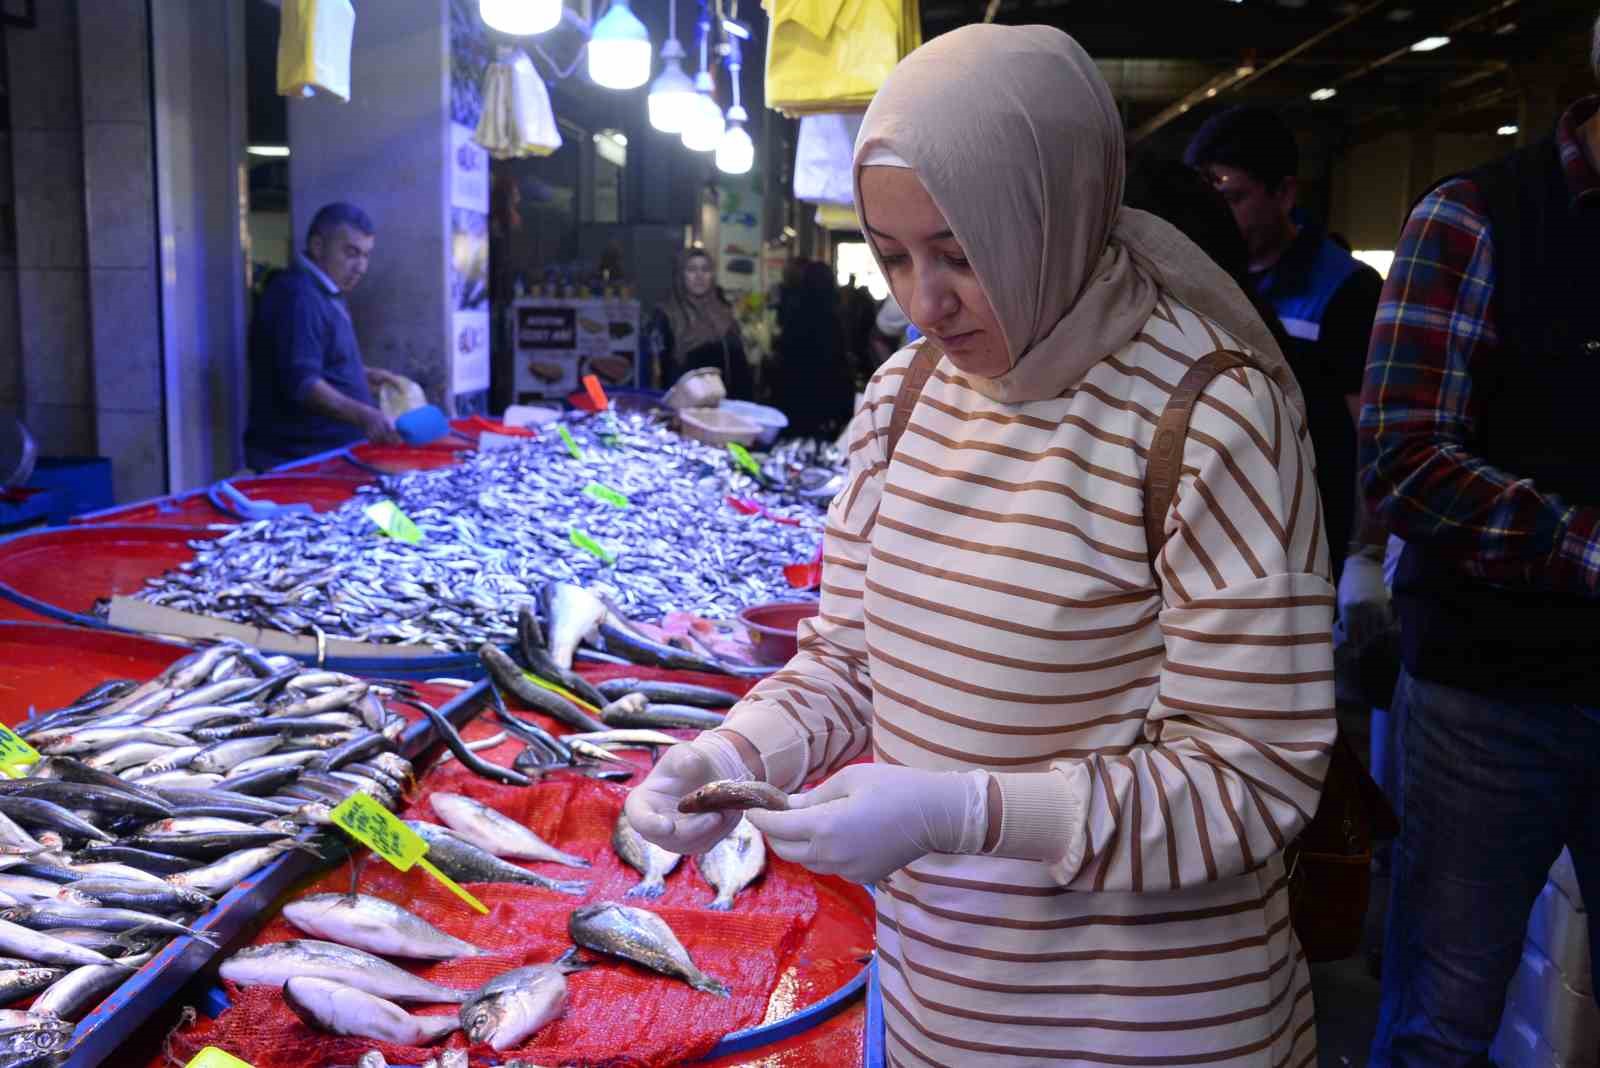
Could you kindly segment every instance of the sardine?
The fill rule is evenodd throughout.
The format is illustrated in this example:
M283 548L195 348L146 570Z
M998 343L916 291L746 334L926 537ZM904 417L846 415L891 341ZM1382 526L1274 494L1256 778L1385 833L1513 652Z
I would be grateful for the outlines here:
M598 684L598 689L610 702L636 692L652 703L681 704L713 709L730 708L738 699L725 691L710 687L659 680L646 680L628 677L607 680Z
M713 729L722 725L725 718L723 714L702 708L684 705L652 705L641 695L633 694L613 702L601 710L600 716L608 727L646 729L687 729L698 730Z
M666 975L681 979L695 989L725 997L730 995L728 987L696 966L666 921L652 912L615 903L599 903L576 908L569 916L568 930L575 943L587 949L633 962Z

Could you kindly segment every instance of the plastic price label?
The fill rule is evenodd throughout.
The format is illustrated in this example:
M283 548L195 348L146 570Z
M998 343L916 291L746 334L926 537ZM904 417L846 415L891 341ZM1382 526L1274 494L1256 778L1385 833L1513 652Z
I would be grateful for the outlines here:
M587 394L597 411L605 411L609 406L609 400L597 376L590 374L583 376L582 383Z
M22 778L26 768L41 761L40 754L29 744L8 727L0 723L0 773L11 778Z
M615 557L606 548L593 538L580 530L572 528L568 534L573 545L592 554L608 565L615 563Z
M250 1064L214 1046L207 1046L200 1050L187 1064L184 1068L253 1068Z
M587 712L598 715L600 709L562 687L524 669L523 674L528 681L565 699Z
M756 478L762 477L760 467L756 462L745 446L736 442L728 442L727 449L736 463Z
M426 859L427 843L400 819L367 794L358 792L352 795L332 810L330 817L335 824L358 841L367 846L402 873L419 865L448 889L481 913L487 914L489 910L473 896L442 873Z
M623 494L601 483L592 481L584 487L584 493L595 500L612 505L618 508L628 508L630 504L629 499Z
M412 520L407 516L390 500L382 500L365 509L365 513L379 528L384 534L395 540L410 544L419 544L423 539L422 533Z
M558 433L573 458L582 463L585 459L584 454L568 430L565 426L557 426Z

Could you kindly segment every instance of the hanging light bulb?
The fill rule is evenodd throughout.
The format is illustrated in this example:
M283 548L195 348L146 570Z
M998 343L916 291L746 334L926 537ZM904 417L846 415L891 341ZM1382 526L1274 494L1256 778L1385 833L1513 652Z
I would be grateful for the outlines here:
M716 149L720 141L725 125L722 111L715 101L714 84L709 65L710 41L712 26L707 0L700 0L700 15L697 25L700 59L699 70L694 80L694 96L690 106L685 110L681 131L681 139L686 148L699 152L710 152Z
M646 26L632 13L627 0L612 0L606 14L595 24L588 47L588 69L591 80L605 88L627 90L643 85L649 78L652 62L652 48Z
M729 175L740 175L748 173L753 167L755 150L752 139L742 124L749 118L742 106L734 105L727 113L728 124L717 146L716 155L716 164L719 170Z
M479 9L480 17L490 28L512 36L527 36L545 32L553 28L562 20L563 0L480 0Z
M669 34L661 49L662 71L651 85L648 100L648 115L652 126L661 132L671 134L681 133L685 115L694 105L694 82L683 70L682 63L685 53L677 38L676 29L676 0L668 0L669 18Z

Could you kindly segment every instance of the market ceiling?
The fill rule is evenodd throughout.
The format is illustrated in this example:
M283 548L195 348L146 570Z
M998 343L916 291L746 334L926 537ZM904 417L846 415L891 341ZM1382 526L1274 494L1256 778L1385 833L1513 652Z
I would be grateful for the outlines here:
M1350 141L1363 141L1427 119L1442 130L1473 131L1516 119L1519 81L1557 64L1569 69L1581 91L1587 77L1588 36L1597 12L1596 0L923 0L924 36L931 37L985 16L1006 24L1046 23L1071 32L1099 62L1123 110L1133 142L1169 137L1192 128L1219 107L1247 101L1294 109L1305 122L1342 127ZM1430 51L1412 51L1412 46L1429 37L1449 37L1449 43ZM1312 101L1313 91L1334 89L1328 99Z

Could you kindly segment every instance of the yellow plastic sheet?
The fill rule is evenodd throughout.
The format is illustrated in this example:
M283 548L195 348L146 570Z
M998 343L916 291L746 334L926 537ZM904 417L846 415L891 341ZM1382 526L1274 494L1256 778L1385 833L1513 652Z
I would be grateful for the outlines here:
M351 94L350 64L356 14L350 0L282 0L277 72L278 94L288 96L310 95L312 90L321 90L348 102Z
M766 98L768 105L790 115L863 110L899 60L921 44L919 0L763 0L771 22L766 72Z

